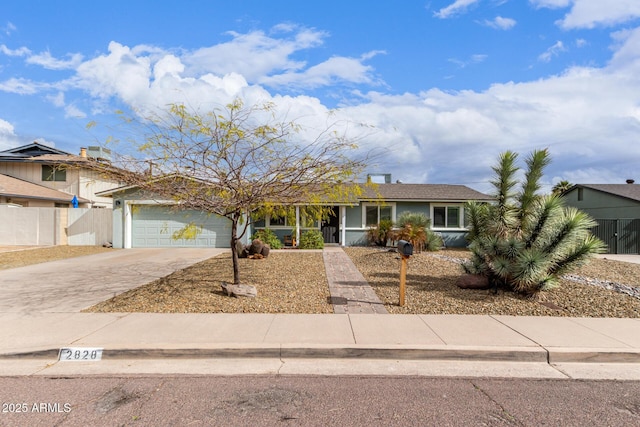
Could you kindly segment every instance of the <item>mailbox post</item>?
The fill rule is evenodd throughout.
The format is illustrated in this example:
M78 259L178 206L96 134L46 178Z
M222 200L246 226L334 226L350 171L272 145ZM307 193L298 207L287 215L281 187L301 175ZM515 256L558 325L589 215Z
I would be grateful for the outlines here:
M397 245L397 250L401 257L400 281L399 304L402 308L405 304L406 277L407 266L407 262L408 258L412 255L413 251L413 247L411 243L404 240L400 240Z

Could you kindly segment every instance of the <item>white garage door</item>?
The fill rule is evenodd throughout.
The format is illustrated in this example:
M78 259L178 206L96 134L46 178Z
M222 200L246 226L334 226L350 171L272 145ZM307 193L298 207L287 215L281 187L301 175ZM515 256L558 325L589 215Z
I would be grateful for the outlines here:
M231 230L231 222L226 218L214 215L208 215L199 211L174 211L165 206L149 205L134 205L132 209L132 247L209 247L228 248L230 244ZM188 230L188 236L175 238L177 234L189 224L193 224Z

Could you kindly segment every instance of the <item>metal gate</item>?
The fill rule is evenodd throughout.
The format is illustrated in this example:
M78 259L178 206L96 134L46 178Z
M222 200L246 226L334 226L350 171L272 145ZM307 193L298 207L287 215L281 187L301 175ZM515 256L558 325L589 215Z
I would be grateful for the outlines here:
M603 241L608 247L608 253L615 254L640 254L640 219L599 219L595 221L599 224L591 229L592 233Z

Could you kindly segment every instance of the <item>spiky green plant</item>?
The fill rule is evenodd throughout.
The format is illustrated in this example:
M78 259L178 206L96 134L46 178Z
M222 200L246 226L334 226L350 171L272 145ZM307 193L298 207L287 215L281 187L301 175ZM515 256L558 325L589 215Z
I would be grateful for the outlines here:
M395 233L395 238L399 240L408 240L413 246L415 251L419 252L423 250L432 251L438 250L442 247L443 243L440 237L430 230L431 221L425 214L413 212L403 212L398 218L396 224L398 229Z
M603 252L606 246L591 234L589 229L597 224L594 220L580 210L565 207L561 198L556 195L540 196L538 192L543 171L550 161L547 149L533 151L526 160L527 167L519 193L514 191L519 183L515 177L519 170L516 164L517 154L510 151L501 154L498 165L493 168L497 178L491 182L495 188L496 204L467 203L466 209L469 226L469 248L472 254L471 261L463 266L467 273L484 275L492 282L496 290L498 285L505 285L517 292L529 295L557 286L561 275L584 263L594 254Z

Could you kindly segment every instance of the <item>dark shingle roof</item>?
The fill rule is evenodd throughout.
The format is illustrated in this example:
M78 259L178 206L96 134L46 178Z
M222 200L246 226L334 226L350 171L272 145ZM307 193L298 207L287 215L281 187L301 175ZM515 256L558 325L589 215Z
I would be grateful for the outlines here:
M397 184L378 184L376 189L366 189L365 194L359 199L374 199L379 198L390 201L398 201L402 200L411 201L465 201L469 200L488 201L495 200L490 196L479 192L463 185L443 184ZM375 195L376 191L379 195Z
M591 189L622 197L636 201L640 201L640 185L636 184L577 184L574 188L582 187Z
M25 159L45 155L56 155L69 156L71 153L51 147L35 142L30 144L1 151L0 152L0 159L4 158L11 159Z

